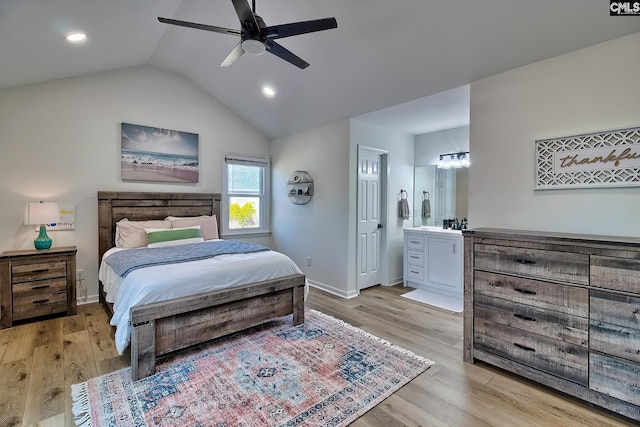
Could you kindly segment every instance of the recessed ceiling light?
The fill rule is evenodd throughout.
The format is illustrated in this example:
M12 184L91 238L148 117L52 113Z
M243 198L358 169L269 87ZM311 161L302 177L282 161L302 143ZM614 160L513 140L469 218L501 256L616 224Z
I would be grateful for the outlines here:
M85 41L87 37L85 33L79 32L73 32L66 35L67 42L68 41L72 43L77 43Z
M268 86L264 86L262 89L263 94L267 97L271 98L275 96L275 91L272 87Z

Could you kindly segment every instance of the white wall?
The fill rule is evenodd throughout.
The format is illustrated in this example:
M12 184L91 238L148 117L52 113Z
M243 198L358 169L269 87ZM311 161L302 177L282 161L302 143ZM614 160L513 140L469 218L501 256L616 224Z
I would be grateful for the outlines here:
M312 285L342 296L347 296L348 266L355 261L355 253L350 253L347 243L349 206L348 176L349 164L349 121L340 121L332 124L271 141L272 171L272 186L273 202L272 206L273 240L275 249L287 254L303 271ZM307 205L295 205L289 201L287 194L287 183L289 176L296 170L304 170L310 173L314 181L314 196ZM312 266L307 266L307 257L312 257Z
M440 131L417 135L415 137L415 157L414 162L416 166L429 165L435 165L438 163L440 154L463 152L469 151L469 125Z
M413 227L412 219L413 213L413 177L414 155L414 139L413 135L400 132L352 119L350 137L350 177L349 186L351 195L349 208L349 246L351 255L356 253L357 218L356 196L357 172L357 154L359 145L388 151L388 160L389 178L387 184L387 231L388 268L386 276L382 278L384 284L395 284L402 281L403 272L402 268L403 252L403 227ZM402 220L398 214L398 202L401 188L409 192L410 220ZM350 290L356 290L355 254L354 259L350 264L349 285Z
M0 247L0 251L33 248L34 227L22 225L24 204L40 200L53 201L76 207L76 230L50 232L54 246L77 245L77 268L85 270L86 291L78 288L78 297L89 295L89 301L97 297L97 207L96 192L100 190L141 191L220 192L223 151L262 155L269 155L269 141L244 121L188 80L175 74L147 66L127 69L8 89L0 91ZM120 125L121 121L199 133L200 151L200 184L166 184L121 182L119 175Z
M390 173L387 190L391 199L387 207L388 229L389 268L382 280L386 285L402 281L402 227L411 223L398 218L396 196L400 188L411 189L413 169L413 137L354 120L335 123L275 140L271 142L273 182L273 208L274 248L290 256L304 272L312 285L346 298L358 295L356 279L356 246L357 148L359 144L365 146L389 151ZM306 170L314 178L315 195L308 205L294 205L287 200L286 185L289 175L296 170ZM312 266L307 266L307 257L312 257Z
M471 83L470 150L471 154L469 215L475 227L495 227L640 237L640 187L534 191L534 140L629 127L640 126L640 53L640 32L632 35L513 70Z

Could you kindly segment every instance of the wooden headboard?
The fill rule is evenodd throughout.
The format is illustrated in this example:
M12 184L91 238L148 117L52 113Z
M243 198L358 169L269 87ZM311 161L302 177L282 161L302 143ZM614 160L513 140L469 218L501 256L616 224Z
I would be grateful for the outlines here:
M125 192L98 191L97 195L98 201L98 213L99 255L98 264L100 264L103 254L115 245L115 225L120 219L127 218L132 221L154 220L163 219L169 216L186 216L217 215L219 225L220 217L220 205L221 195L217 193L181 193Z

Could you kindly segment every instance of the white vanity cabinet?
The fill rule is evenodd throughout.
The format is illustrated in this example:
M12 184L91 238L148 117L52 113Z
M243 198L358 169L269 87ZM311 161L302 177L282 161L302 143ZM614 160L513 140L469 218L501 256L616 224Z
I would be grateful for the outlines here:
M461 231L453 230L447 230L436 227L418 227L404 230L404 285L426 290L433 291L462 299L463 295L463 239Z

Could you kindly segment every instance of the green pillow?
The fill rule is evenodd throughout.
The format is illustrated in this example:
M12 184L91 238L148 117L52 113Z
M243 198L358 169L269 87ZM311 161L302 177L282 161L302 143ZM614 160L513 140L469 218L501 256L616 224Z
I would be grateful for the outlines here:
M147 246L151 248L184 244L191 243L203 242L204 240L202 236L200 226L191 227L170 229L146 229L148 243Z

